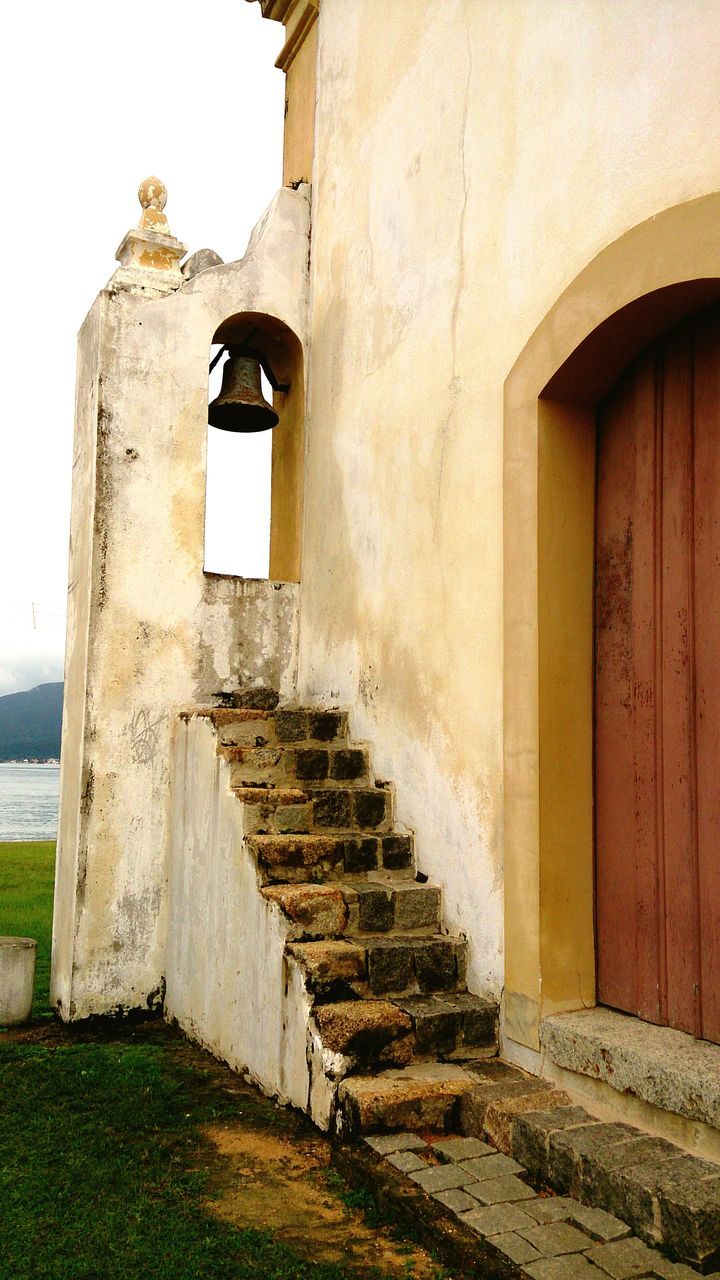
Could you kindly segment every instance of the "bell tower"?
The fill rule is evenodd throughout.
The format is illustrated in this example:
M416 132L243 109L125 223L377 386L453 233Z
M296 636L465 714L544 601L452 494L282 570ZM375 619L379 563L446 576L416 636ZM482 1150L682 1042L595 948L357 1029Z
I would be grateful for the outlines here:
M295 391L288 437L301 430L304 399L303 358L307 309L309 188L281 189L254 231L244 259L221 265L214 254L195 255L183 273L184 245L172 235L165 212L167 194L161 181L153 176L140 184L140 224L126 234L117 252L118 267L89 312L79 334L60 808L53 940L52 1001L66 1020L154 1005L163 993L168 843L173 816L171 737L178 710L246 685L270 684L288 698L294 688L298 589L296 581L256 581L203 572L208 363L211 341L243 341L251 330Z

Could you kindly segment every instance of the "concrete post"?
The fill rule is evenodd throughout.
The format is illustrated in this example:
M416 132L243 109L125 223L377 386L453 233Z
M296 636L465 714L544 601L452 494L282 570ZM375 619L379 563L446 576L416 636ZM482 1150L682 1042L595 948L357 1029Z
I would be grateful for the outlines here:
M0 1026L16 1025L29 1021L32 1004L37 945L36 941L28 938L2 936L0 940Z

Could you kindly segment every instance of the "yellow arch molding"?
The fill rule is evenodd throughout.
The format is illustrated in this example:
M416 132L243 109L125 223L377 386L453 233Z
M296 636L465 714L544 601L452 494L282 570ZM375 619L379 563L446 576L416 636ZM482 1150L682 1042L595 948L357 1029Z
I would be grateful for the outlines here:
M549 1014L595 1004L593 877L592 674L595 406L644 345L682 317L720 297L720 192L668 209L632 229L599 254L561 296L525 346L505 383L504 491L505 957L504 1029L507 1040L538 1050L540 1020Z

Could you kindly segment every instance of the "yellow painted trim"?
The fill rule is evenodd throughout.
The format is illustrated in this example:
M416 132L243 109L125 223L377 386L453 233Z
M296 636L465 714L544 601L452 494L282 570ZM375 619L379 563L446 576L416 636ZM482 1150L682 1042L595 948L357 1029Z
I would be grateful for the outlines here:
M277 58L275 66L287 73L295 58L299 52L317 19L319 11L317 5L311 1L306 3L298 13L295 24L291 27L287 26L287 38L284 46Z
M592 705L595 406L636 354L680 317L720 297L720 192L669 209L632 229L598 255L563 294L527 343L505 383L504 495L505 737L505 1035L532 1050L539 1047L539 1021L548 1014L594 1003Z
M316 94L316 69L318 45L318 25L313 23L308 36L296 50L291 64L286 69L286 109L284 133L283 168L283 184L289 185L303 181L311 183L313 162Z

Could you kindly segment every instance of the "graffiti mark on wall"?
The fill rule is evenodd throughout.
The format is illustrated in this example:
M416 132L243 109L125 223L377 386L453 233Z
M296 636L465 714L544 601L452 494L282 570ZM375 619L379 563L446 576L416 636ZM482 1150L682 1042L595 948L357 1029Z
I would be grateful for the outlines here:
M153 762L157 754L159 743L158 727L163 723L164 715L152 722L146 708L142 708L134 713L127 731L130 743L130 754L134 763L145 764Z

